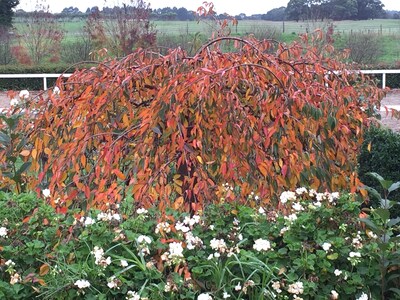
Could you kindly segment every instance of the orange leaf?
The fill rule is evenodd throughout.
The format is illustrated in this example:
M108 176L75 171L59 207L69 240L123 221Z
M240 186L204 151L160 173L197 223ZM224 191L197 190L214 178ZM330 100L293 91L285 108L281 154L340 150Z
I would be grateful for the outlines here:
M30 151L28 150L24 150L22 151L21 151L20 155L26 157L30 155Z
M40 276L44 276L45 275L49 272L50 268L48 264L44 264L40 267L39 274Z
M184 200L185 199L181 196L182 197L178 197L174 203L173 202L172 208L176 210L178 210L182 207Z
M119 179L124 180L126 179L126 176L118 169L114 169L113 172Z

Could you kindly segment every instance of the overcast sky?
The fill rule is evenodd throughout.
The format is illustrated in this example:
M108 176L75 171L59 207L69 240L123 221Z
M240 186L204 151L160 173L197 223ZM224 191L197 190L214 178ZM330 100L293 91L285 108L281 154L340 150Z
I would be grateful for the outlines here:
M236 15L240 13L244 13L247 15L265 13L274 8L282 6L287 6L288 0L236 0L232 1L224 0L215 0L213 2L217 13L223 13L225 12L231 15ZM84 1L80 0L70 0L66 1L54 0L44 0L49 5L52 12L60 12L63 8L72 6L74 7L78 7L80 11L85 12L88 7L98 6L100 7L107 6L111 7L123 3L130 3L130 0L109 0L105 1L101 0L88 0ZM203 2L203 0L148 0L145 2L150 3L150 8L155 8L172 7L176 6L177 8L184 7L190 10L196 10ZM385 5L384 9L400 11L400 0L380 0ZM20 4L17 9L21 8L27 11L34 10L36 1L32 0L20 0ZM42 3L43 0L38 1Z

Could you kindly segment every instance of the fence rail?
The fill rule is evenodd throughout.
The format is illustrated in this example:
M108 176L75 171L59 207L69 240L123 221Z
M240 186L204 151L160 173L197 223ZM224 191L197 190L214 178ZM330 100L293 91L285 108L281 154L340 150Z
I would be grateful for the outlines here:
M14 78L18 79L19 78L42 78L43 80L43 90L47 90L48 86L47 81L48 78L57 78L61 76L64 77L69 77L73 74L69 73L58 74L54 73L47 73L45 74L0 74L0 79ZM386 88L386 82L387 74L400 74L400 69L395 69L397 70L359 70L356 72L360 72L364 74L381 75L382 75L382 88Z
M52 73L46 73L44 74L0 74L0 79L15 78L13 79L32 78L42 78L43 80L43 90L47 90L48 86L47 81L48 78L57 78L61 76L64 77L69 77L73 74L67 73L62 74Z

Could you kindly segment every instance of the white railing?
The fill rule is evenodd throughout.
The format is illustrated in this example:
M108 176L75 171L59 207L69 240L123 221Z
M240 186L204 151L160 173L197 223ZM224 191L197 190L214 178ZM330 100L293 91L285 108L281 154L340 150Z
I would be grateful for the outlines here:
M15 79L22 78L42 78L43 80L43 90L47 90L48 86L47 81L48 78L57 78L61 76L64 77L69 77L73 74L67 73L63 74L47 73L45 74L0 74L0 79L3 78L17 78Z
M54 74L50 73L48 74L0 74L0 79L3 78L42 78L43 80L43 90L47 90L48 86L47 82L47 78L57 78L61 76L65 77L69 77L73 74L68 73L62 74ZM396 69L398 70L360 70L356 72L360 72L364 74L378 74L376 75L382 74L382 88L386 88L386 75L389 74L399 74L400 70Z
M400 72L400 70L396 69L398 70L360 70L361 73L366 74L382 74L382 88L384 89L386 86L386 75L389 74L399 74Z

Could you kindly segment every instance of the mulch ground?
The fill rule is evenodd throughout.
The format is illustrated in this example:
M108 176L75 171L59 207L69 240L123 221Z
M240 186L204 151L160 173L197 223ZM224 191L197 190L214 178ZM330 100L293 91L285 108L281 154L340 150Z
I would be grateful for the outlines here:
M381 115L381 119L380 121L382 125L390 128L395 131L400 132L400 120L391 117L391 114L386 114L386 112L382 112ZM382 102L382 106L389 105L400 105L400 90L393 90L391 91L390 91ZM5 108L9 107L10 100L8 98L6 93L4 92L0 92L0 108Z

